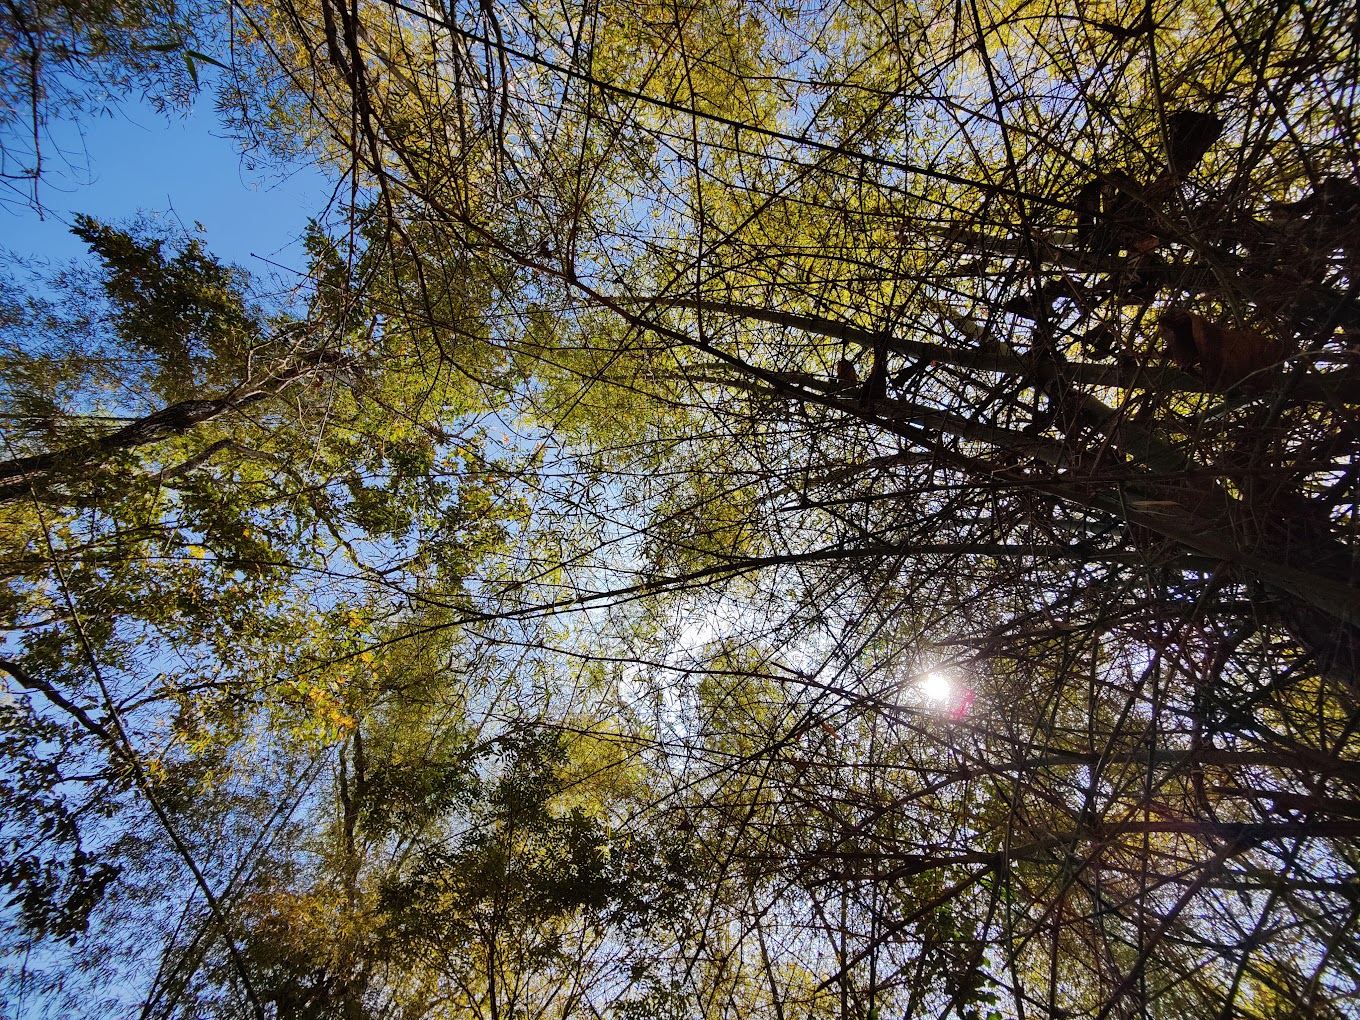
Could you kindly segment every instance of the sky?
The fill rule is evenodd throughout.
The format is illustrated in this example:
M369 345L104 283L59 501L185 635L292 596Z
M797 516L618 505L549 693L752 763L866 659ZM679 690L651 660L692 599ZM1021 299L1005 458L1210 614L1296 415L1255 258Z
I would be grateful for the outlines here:
M206 227L205 244L216 256L262 276L274 271L261 257L297 269L304 268L299 238L310 216L317 215L330 197L331 187L319 172L308 166L255 168L218 124L210 91L205 88L191 114L165 116L132 101L119 111L75 125L55 124L44 158L49 169L38 191L43 213L8 202L0 204L0 246L30 265L64 261L85 254L84 245L68 231L70 222L81 211L115 224L130 221L140 213L174 215L191 231L197 221ZM55 156L57 146L65 152L65 167Z

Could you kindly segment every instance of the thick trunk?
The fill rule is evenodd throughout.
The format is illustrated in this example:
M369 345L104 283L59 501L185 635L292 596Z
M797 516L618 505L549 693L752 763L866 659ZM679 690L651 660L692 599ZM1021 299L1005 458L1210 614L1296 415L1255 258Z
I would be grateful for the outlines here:
M180 401L133 421L109 434L62 449L0 461L0 505L33 497L45 503L65 502L49 490L54 482L88 472L118 453L187 433L196 426L280 392L293 383L315 374L320 367L334 363L335 358L323 354L307 364L296 366L284 373L249 389L240 388L224 396L211 399Z
M35 488L45 488L55 474L71 472L101 463L116 453L186 432L197 424L216 417L237 404L229 399L182 401L143 417L103 437L63 449L16 458L0 463L0 504L28 497Z
M1085 362L1049 363L1051 371L1044 373L1043 362L1032 362L997 345L952 346L892 336L885 338L873 331L834 320L755 305L704 299L658 297L614 300L622 303L663 308L679 308L759 321L841 341L870 351L877 342L885 342L889 351L910 359L949 365L958 369L1018 375L1039 373L1060 375L1064 384L1162 392L1211 393L1217 391L1213 385L1169 364L1124 366ZM1343 370L1306 376L1291 383L1288 398L1292 403L1331 402L1360 405L1360 378L1353 372ZM969 333L971 324L959 323L962 332Z

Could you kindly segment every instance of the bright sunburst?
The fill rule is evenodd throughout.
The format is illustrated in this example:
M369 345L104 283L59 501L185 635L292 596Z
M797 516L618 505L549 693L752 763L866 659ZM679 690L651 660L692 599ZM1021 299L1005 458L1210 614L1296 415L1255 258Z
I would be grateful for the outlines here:
M923 697L926 701L939 702L948 700L953 692L953 686L949 678L938 672L931 672L921 681L920 690Z

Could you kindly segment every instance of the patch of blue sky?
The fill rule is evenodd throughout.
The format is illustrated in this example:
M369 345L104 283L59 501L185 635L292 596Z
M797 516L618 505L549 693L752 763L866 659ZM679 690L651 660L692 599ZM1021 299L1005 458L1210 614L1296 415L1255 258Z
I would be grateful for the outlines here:
M160 114L135 98L100 117L51 122L46 131L43 179L37 184L36 202L25 205L12 199L0 205L0 244L23 262L60 264L85 254L85 245L69 231L76 214L84 213L116 225L142 216L158 216L194 232L201 223L205 246L218 257L264 276L271 262L296 270L305 269L301 237L309 219L319 215L331 197L334 185L318 168L301 162L287 165L248 153L220 126L207 87L188 114Z

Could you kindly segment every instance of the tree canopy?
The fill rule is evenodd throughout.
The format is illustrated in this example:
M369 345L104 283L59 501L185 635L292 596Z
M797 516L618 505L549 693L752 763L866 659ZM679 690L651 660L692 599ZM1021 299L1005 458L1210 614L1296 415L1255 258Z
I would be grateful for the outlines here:
M211 86L224 122L259 159L311 160L331 173L288 292L212 256L210 236L80 217L90 260L35 282L14 265L0 303L0 521L0 675L0 919L4 1015L301 1018L951 1017L1347 1017L1360 999L1360 590L1355 505L1360 476L1360 168L1356 15L1349 4L1102 3L461 3L241 0L227 14L188 6L11 5L0 18L0 67L29 68L0 94L0 158L38 149L45 117L86 115L92 89L133 81L169 105Z

